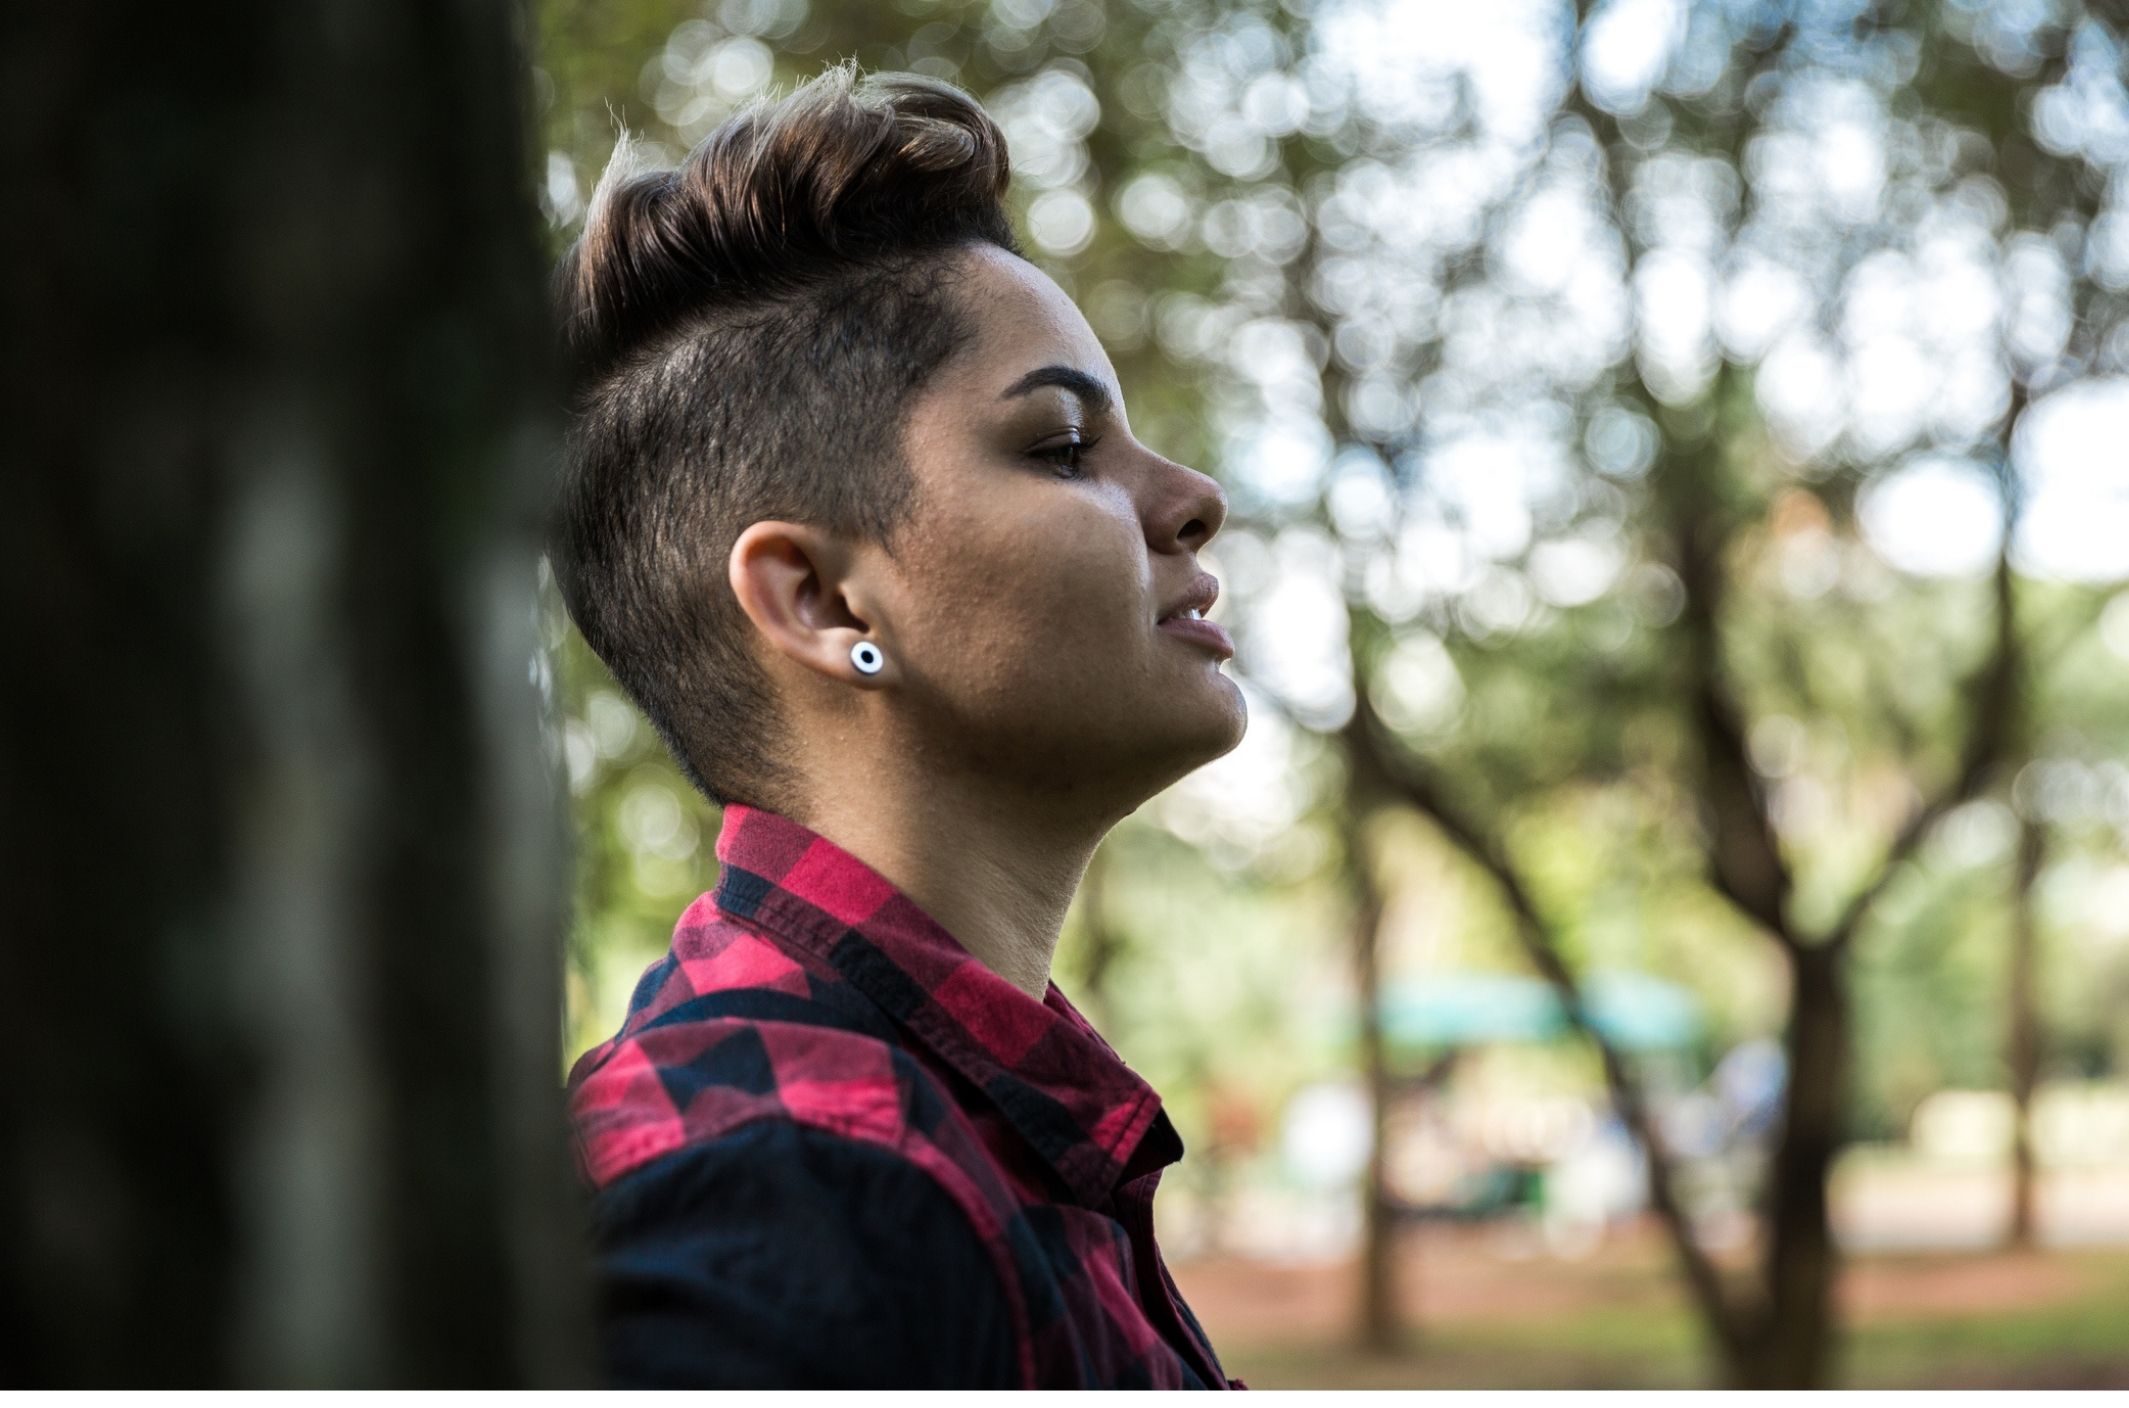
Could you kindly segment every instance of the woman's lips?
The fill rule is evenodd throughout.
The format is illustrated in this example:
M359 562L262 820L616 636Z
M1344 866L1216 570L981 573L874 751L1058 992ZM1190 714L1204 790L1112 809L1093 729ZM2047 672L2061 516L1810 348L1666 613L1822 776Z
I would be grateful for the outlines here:
M1159 623L1159 629L1178 637L1209 647L1225 658L1231 658L1235 653L1235 647L1227 632L1217 624L1204 618L1192 619L1178 614Z

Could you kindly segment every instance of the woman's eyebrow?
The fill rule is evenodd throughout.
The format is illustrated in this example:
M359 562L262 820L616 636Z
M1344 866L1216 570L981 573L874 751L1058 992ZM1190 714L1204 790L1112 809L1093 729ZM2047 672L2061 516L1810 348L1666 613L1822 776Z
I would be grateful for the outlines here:
M1078 397L1092 413L1100 414L1109 410L1115 398L1103 380L1083 370L1063 364L1053 364L1033 370L1008 387L999 399L1008 399L1026 394L1043 386L1058 387Z

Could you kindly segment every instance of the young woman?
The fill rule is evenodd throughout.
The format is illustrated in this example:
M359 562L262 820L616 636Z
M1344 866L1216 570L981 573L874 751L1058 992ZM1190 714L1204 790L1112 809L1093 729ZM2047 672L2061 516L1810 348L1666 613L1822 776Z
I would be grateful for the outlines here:
M1154 1245L1153 1191L1184 1148L1159 1100L1048 979L1061 924L1093 850L1111 826L1176 779L1237 746L1247 722L1224 631L1203 618L1218 589L1196 560L1227 511L1219 485L1136 440L1112 365L1072 300L1020 255L1003 208L1009 165L1001 132L971 99L945 83L840 67L713 130L676 170L632 174L618 152L559 277L575 386L568 466L551 551L574 620L722 816L718 884L680 916L670 952L644 975L620 1033L582 1058L571 1077L572 1116L593 1201L607 1364L617 1384L755 1386L1233 1386Z

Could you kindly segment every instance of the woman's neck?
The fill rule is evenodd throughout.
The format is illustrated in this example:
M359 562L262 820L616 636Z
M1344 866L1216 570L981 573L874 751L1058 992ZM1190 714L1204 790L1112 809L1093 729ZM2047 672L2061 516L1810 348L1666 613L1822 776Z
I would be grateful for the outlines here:
M1067 911L1096 847L1117 817L1082 813L1066 798L1012 792L981 778L874 776L811 789L820 800L794 818L866 863L901 890L986 966L1038 1001L1043 998Z

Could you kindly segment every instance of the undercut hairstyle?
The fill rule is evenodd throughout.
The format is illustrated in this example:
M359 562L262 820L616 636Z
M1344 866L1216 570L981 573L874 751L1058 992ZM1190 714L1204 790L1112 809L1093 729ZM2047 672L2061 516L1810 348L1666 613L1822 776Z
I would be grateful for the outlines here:
M549 531L548 553L569 612L588 643L652 723L690 781L719 807L735 800L787 813L798 800L795 741L727 575L732 544L747 525L770 518L801 522L892 549L915 507L915 483L902 449L908 404L929 378L973 333L950 288L950 254L981 243L1020 253L1004 207L1009 160L1001 130L973 99L948 83L909 73L860 74L845 62L778 99L759 99L707 134L675 170L638 171L625 131L591 199L583 232L558 265L555 290L571 393L565 467Z

